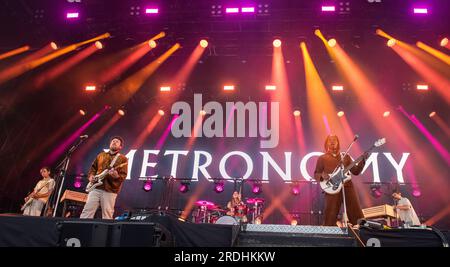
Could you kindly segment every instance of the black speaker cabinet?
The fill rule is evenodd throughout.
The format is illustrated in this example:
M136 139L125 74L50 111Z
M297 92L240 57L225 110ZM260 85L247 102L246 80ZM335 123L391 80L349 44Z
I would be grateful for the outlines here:
M159 246L160 235L157 230L154 223L128 222L119 222L111 225L111 229L110 240L109 245L113 247L152 247Z
M62 221L57 223L57 227L59 231L59 239L58 246L63 247L104 247L108 245L108 237L110 224L92 221Z

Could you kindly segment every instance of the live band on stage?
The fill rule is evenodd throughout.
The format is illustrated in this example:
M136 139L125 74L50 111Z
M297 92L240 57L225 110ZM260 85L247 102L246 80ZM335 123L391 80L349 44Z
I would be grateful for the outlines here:
M351 176L360 174L371 151L381 146L387 141L383 138L378 140L360 156L354 160L349 156L349 150L358 137L355 138L345 151L341 150L339 139L336 135L328 135L324 143L324 154L318 157L314 173L314 179L320 184L325 202L324 217L321 226L357 226L361 220L378 216L394 218L400 225L417 226L421 224L409 200L402 195L398 188L391 192L395 205L386 205L361 209L356 188L352 183ZM79 218L84 219L94 218L97 210L101 207L101 218L106 219L113 219L116 201L127 175L128 167L128 158L120 152L124 146L124 139L118 135L110 138L109 151L98 153L88 172L88 184L85 189L87 194L65 190L63 195L62 183L56 186L50 168L46 166L42 167L40 171L42 178L36 185L33 190L25 199L21 209L23 215L34 216L55 216L58 205L62 200L68 199L77 200L85 203ZM242 184L237 183L235 178L235 187L227 203L216 203L214 199L194 201L196 208L191 212L189 221L197 223L226 224L230 225L247 224L264 224L264 207L269 203L263 198L251 198L242 196ZM50 203L49 199L57 200ZM339 215L342 206L342 216Z

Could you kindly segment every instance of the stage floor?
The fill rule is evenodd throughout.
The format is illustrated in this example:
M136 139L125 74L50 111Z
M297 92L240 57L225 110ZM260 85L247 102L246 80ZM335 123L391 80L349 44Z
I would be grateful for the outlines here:
M331 247L382 246L424 246L443 247L450 237L449 231L439 231L431 229L400 229L380 230L360 228L356 233L360 240L350 231L336 227L299 225L295 226L287 225L255 224L237 225L201 224L180 221L176 217L168 215L153 214L144 217L139 221L90 220L19 216L5 215L0 217L0 247L57 247L74 246L117 247Z

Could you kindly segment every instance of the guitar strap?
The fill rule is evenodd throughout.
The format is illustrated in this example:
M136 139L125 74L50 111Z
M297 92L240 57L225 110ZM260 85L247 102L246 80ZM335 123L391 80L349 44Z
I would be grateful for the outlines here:
M109 167L112 168L113 168L114 165L118 158L120 154L121 153L117 153L113 159Z

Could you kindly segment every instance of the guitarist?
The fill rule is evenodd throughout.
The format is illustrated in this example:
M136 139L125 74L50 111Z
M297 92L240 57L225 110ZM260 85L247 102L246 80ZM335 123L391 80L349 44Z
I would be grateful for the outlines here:
M50 167L41 167L40 172L42 178L36 185L32 193L25 198L25 203L29 203L25 208L22 215L36 216L40 216L43 208L47 201L55 186L55 181L50 176ZM31 202L27 201L31 200Z
M328 135L324 145L326 153L319 157L317 161L315 170L314 177L318 182L329 179L329 173L332 173L339 164L341 160L340 145L338 137L335 135ZM344 183L348 218L351 224L356 225L359 218L363 218L364 216L361 209L358 198L351 180ZM335 194L331 194L325 193L325 209L324 216L325 216L323 225L328 226L336 226L337 217L341 207L342 200L342 192ZM363 169L365 164L366 155L363 160L349 170L354 175L359 175ZM344 166L349 166L352 162L350 156L346 155L343 161Z
M102 214L102 219L112 219L113 217L115 203L117 196L120 191L123 182L126 178L127 174L127 166L125 163L129 160L124 156L118 152L123 148L124 142L122 137L118 136L113 136L110 141L109 151L99 153L93 163L89 171L88 177L90 182L94 182L94 176L99 174L107 169L111 169L103 180L103 184L97 187L93 190L89 192L86 203L82 212L80 218L93 218L99 206L101 206ZM123 165L120 168L113 168L121 165Z

